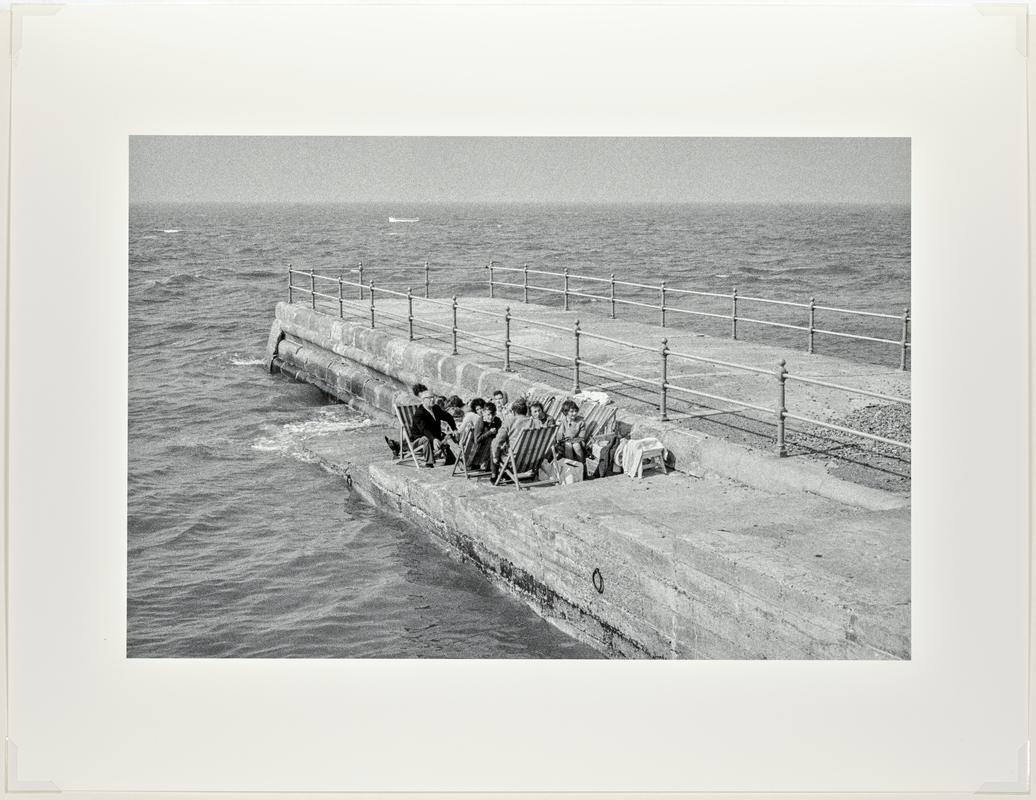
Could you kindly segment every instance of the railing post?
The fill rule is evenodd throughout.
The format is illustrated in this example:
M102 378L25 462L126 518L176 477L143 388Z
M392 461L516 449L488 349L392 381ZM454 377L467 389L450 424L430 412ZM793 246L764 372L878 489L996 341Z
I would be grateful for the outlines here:
M372 279L369 283L369 289L370 327L375 329L375 299L374 282Z
M458 355L457 340L457 335L458 331L457 326L457 310L458 306L457 301L457 295L452 295L452 355Z
M906 308L903 313L902 322L901 347L901 360L900 369L904 371L907 370L909 333L910 321L910 309Z
M809 302L808 338L808 344L807 351L810 355L814 353L814 340L815 318L815 298L811 296Z
M509 306L507 306L505 310L504 352L504 371L509 372L511 371L510 362L510 323L511 315Z
M293 303L293 269L291 264L289 262L288 269L288 302L289 304Z
M413 301L412 288L408 287L407 293L408 309L408 337L410 341L413 341Z
M663 337L661 351L661 372L660 395L660 421L668 421L667 410L667 391L668 387L667 378L667 362L669 351L667 344L667 339Z
M488 265L489 275L489 295L490 299L493 299L495 295L494 276L494 261L491 260Z
M310 287L311 303L311 307L315 310L316 306L315 281L315 271L311 268L309 272L310 278Z
M363 288L364 284L363 279L364 266L361 260L358 265L358 299L362 301L364 299Z
M339 274L338 281L338 294L339 314L340 318L344 318L344 296L343 298L344 281L343 276Z
M787 412L786 406L785 389L787 370L785 367L785 360L781 358L777 373L778 387L777 410L777 445L779 458L787 456L785 440L785 416Z
M523 303L528 304L528 265L526 262L523 266L523 274L524 278L523 289Z
M733 339L737 340L737 299L738 295L737 288L734 286L732 293L732 306L731 321L732 325L731 330L731 335Z
M424 297L429 299L430 279L430 271L429 264L426 260L424 263Z
M615 307L616 303L615 296L615 277L614 273L610 273L610 315L612 319L615 319Z
M564 290L563 294L564 302L563 311L569 311L569 270L566 266L564 270Z
M666 282L663 280L660 285L660 290L661 300L660 304L661 320L661 327L666 327Z
M574 356L573 365L574 369L573 374L573 393L580 393L580 324L577 319L574 324Z

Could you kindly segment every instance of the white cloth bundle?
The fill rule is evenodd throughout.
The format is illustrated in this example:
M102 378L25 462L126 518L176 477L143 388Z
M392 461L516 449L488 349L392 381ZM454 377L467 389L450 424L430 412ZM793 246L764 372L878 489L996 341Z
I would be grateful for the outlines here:
M644 451L656 448L663 448L663 457L667 458L668 454L660 440L654 437L648 437L643 439L633 440L623 440L617 450L615 460L627 475L635 476L639 468Z
M606 392L598 391L584 391L573 395L573 399L580 403L590 400L605 406L611 402L610 397Z

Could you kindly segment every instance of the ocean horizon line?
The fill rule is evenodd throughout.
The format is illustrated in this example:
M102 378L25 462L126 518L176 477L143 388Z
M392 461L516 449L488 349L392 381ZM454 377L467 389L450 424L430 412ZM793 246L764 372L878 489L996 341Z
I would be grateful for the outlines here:
M557 208L564 207L695 207L734 206L857 207L911 207L910 201L825 200L683 200L679 201L657 200L604 201L590 200L349 200L271 200L235 199L129 199L129 206L163 205L230 206L387 207L392 206L402 214L408 207L529 207Z

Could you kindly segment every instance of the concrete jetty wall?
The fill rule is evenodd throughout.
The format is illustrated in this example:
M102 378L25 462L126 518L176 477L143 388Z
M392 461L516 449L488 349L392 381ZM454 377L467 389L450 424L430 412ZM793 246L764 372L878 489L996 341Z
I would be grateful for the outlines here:
M278 303L266 353L272 369L318 386L325 392L362 409L392 414L392 398L416 382L426 383L443 394L455 393L462 397L488 396L496 389L504 389L512 398L532 391L560 396L570 392L567 388L529 381L502 369L489 368L431 346L355 321L348 321L295 304ZM675 458L676 469L690 471L711 470L758 488L803 491L872 510L899 508L909 504L908 498L837 479L813 462L781 460L772 453L709 437L620 408L616 416L622 435L638 438L658 437Z
M909 506L905 498L829 478L822 470L627 412L620 407L616 416L625 435L659 437L674 454L679 472L661 480L633 481L623 475L573 486L519 493L449 476L449 470L417 470L389 462L378 432L310 443L316 456L378 502L416 523L569 633L612 655L631 657L760 658L909 658ZM486 396L500 387L514 397L532 389L562 395L565 391L452 355L440 345L411 342L397 334L282 302L277 308L268 346L269 366L372 413L390 414L394 397L416 380L461 397Z
M347 402L357 399L378 410L391 414L393 397L416 382L422 382L445 394L456 393L465 397L489 395L495 389L502 388L511 396L519 396L531 388L557 393L557 388L524 380L501 369L488 369L465 359L378 329L372 329L362 323L346 321L296 304L279 303L270 335L267 353L272 370L285 371Z

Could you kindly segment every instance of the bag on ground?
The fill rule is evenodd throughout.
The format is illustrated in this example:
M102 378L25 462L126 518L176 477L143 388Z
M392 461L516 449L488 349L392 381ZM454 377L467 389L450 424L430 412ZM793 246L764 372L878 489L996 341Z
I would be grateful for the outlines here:
M562 484L571 484L583 481L583 464L577 460L567 459L560 459L558 462L559 473Z
M587 469L592 477L606 477L611 471L611 464L613 449L616 438L613 433L596 437L591 445L591 458L587 459ZM591 469L591 459L594 463Z

